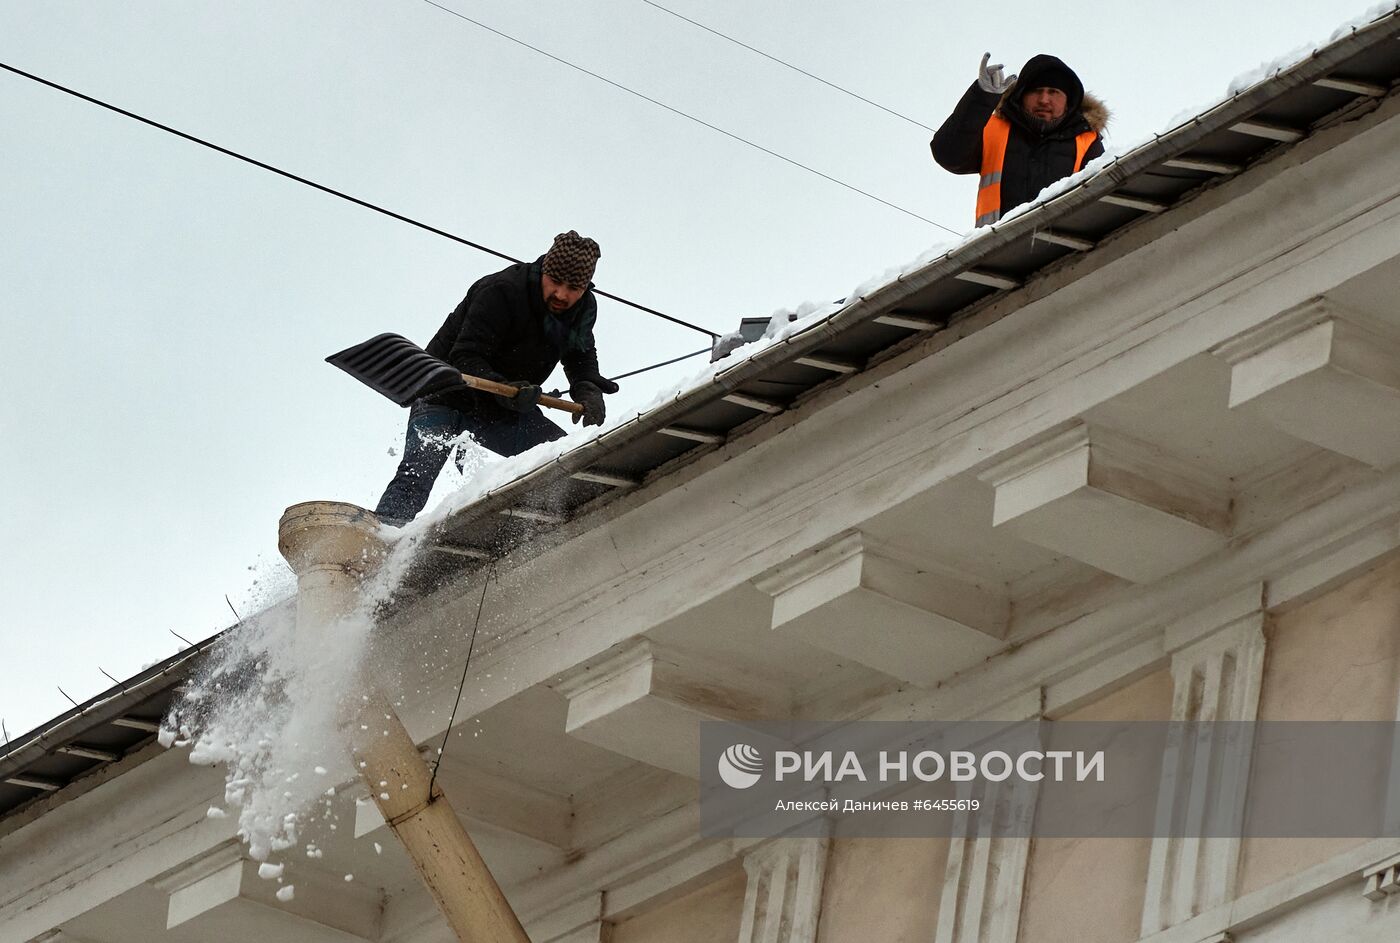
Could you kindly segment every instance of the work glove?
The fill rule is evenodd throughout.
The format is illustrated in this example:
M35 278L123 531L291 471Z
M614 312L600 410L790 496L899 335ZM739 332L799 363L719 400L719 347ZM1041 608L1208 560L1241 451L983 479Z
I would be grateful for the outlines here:
M517 392L513 397L509 398L501 397L501 403L506 408L518 412L524 412L537 405L542 394L542 389L539 385L526 381L507 381L507 385L516 387Z
M582 413L574 413L571 420L576 424L581 421L585 426L602 424L606 414L603 389L592 380L578 380L570 388L570 397L584 407ZM617 391L617 385L604 380L609 383L613 391Z
M591 374L575 378L575 385L580 382L588 383L598 388L602 393L609 394L614 394L618 392L619 388L618 384L597 374Z
M983 55L979 69L977 84L984 91L1001 95L1015 83L1017 77L1014 73L1008 77L1003 76L1003 63L989 65L990 52Z

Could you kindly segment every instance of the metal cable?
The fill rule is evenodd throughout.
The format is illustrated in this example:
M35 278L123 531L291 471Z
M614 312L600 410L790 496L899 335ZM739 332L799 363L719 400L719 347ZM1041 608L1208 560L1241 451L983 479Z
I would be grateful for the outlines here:
M640 0L648 5L714 35L851 97L932 133L935 129L916 120L847 89L753 46L668 8L652 0Z
M433 802L433 786L449 741L468 671L480 622L488 583L495 578L495 559L489 565L489 570L483 574L483 583L462 674L447 727L444 734L444 738L433 766L427 797L429 803Z
M520 263L519 259L380 206L200 138L2 62L0 68L131 119L234 158L418 228L512 263ZM715 332L616 295L594 288L595 294L715 338L720 336Z
M681 110L576 64L432 0L421 0L429 5L586 75L700 125L879 203L961 238L964 234L830 175Z
M630 377L679 362L686 359L706 353L710 353L714 348L708 347L687 354L609 378L614 381Z
M690 353L609 378L614 381L634 376L670 365L695 356L713 351L713 347L707 347ZM565 391L557 388L545 394L557 398L565 395Z

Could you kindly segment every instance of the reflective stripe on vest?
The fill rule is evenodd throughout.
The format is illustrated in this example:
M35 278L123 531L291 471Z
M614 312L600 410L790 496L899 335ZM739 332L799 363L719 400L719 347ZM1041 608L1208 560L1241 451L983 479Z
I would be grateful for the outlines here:
M975 218L975 226L980 227L997 222L1002 216L1001 195L1001 184L1006 150L1011 128L1010 122L994 113L984 127L982 138L982 159ZM1087 152L1098 137L1097 133L1091 130L1077 134L1075 139L1076 153L1073 172L1078 172L1083 166Z
M1000 187L1005 156L1011 126L1009 121L993 113L984 127L982 134L982 153L981 174L977 198L975 226L980 227L997 221L1001 214L1001 196Z

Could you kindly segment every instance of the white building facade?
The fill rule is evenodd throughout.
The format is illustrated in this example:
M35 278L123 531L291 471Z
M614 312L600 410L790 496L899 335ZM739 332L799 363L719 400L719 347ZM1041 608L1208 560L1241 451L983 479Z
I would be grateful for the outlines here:
M1376 62L1400 62L1393 13L1276 77L1215 132L1268 144L1238 165L1193 143L1122 162L972 242L968 251L1064 251L1029 274L938 261L852 303L850 318L891 332L878 354L843 351L840 316L805 333L795 360L823 378L783 403L717 380L716 394L753 417L721 434L668 419L689 450L644 471L570 472L611 488L489 564L463 540L471 521L444 523L442 558L471 564L409 591L378 630L403 652L399 714L419 745L443 737L472 617L488 577L489 630L473 660L439 778L535 943L826 943L871 939L941 943L1185 943L1395 939L1400 927L1400 839L946 838L702 839L697 804L698 724L705 720L1396 720L1400 712L1400 102ZM436 943L453 937L360 785L340 783L341 828L322 837L323 858L296 862L296 898L281 903L235 836L235 821L205 814L224 797L224 774L151 741L96 753L93 770L60 783L0 756L2 779L33 794L0 815L0 943L294 940ZM80 717L23 746L36 758L89 742ZM949 318L932 315L926 292L955 283L983 291ZM1099 238L1066 222L1105 207L1134 215ZM1180 197L1145 196L1163 165L1197 177ZM1300 94L1339 96L1291 126L1279 120ZM446 655L429 669L410 654L437 647ZM139 690L117 716L140 720Z

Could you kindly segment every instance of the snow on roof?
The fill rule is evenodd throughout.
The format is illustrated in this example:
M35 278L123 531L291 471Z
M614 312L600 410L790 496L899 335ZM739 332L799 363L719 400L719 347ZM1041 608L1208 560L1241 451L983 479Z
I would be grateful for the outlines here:
M487 495L559 459L563 455L626 424L642 419L656 408L696 392L712 388L716 377L789 337L807 331L866 298L1002 230L1012 221L1037 211L1119 163L1138 155L1166 136L1193 123L1205 115L1273 79L1362 28L1397 13L1400 3L1395 0L1377 5L1334 29L1325 40L1300 46L1237 75L1228 84L1222 96L1173 118L1161 132L1109 149L1077 173L1047 186L1035 199L1010 211L997 224L973 230L961 239L936 243L908 262L862 281L836 302L809 301L774 312L763 338L736 348L725 357L685 376L657 394L641 409L611 417L599 428L574 427L562 438L513 457L497 460L466 439L464 445L479 452L471 461L476 468L457 490L406 528L405 535L424 534L444 520Z
M1173 120L1163 132L1112 150L1076 174L1047 187L1035 200L1015 209L994 226L976 230L960 240L934 245L911 261L864 280L839 302L809 302L775 312L765 336L675 382L633 413L613 416L599 428L572 427L564 437L512 458L496 459L472 444L469 460L476 466L462 487L402 531L394 556L402 562L437 529L459 515L469 518L504 494L528 491L552 465L572 470L637 440L639 434L676 420L689 407L699 408L775 364L816 348L825 338L861 329L915 291L927 291L951 281L1009 242L1083 213L1102 196L1133 182L1150 164L1180 156L1215 130L1226 129L1262 108L1287 98L1291 90L1330 74L1330 69L1362 59L1380 43L1393 42L1400 2L1386 2L1337 28L1325 42L1299 48L1238 75L1220 98ZM10 774L43 758L40 753L79 735L82 723L70 732L66 714L18 742L0 748L0 757ZM1395 65L1375 68L1379 53L1369 59L1373 72L1389 86L1397 78ZM86 705L106 702L129 687L120 685ZM1099 227L1105 235L1126 222L1110 220ZM1325 115L1314 107L1309 123ZM1375 26L1354 43L1347 39ZM0 803L0 816L15 805ZM1394 53L1387 51L1384 62L1395 63ZM1266 151L1261 146L1246 161ZM190 660L180 659L182 672Z

